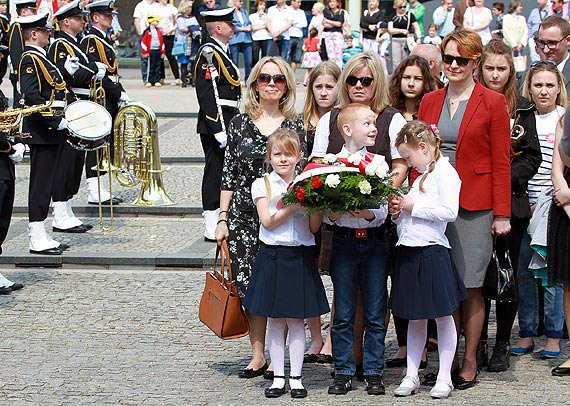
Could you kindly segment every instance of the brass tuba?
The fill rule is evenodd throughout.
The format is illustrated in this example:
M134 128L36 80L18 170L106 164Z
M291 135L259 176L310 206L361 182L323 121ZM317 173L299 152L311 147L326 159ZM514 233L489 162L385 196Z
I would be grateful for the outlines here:
M157 118L153 110L145 104L140 102L129 102L119 110L114 122L114 152L113 163L117 170L113 171L118 182L125 187L132 187L142 182L141 190L137 198L132 204L142 206L159 206L175 204L164 189L163 184L159 147Z

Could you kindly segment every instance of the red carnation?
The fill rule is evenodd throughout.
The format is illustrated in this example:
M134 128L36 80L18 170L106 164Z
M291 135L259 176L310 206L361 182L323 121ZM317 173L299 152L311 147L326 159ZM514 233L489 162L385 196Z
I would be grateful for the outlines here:
M297 188L296 195L297 200L302 203L304 201L305 197L306 194L304 189L302 187L298 187L300 188Z
M312 178L311 185L312 187L316 189L322 187L323 183L320 178L319 176L315 176Z

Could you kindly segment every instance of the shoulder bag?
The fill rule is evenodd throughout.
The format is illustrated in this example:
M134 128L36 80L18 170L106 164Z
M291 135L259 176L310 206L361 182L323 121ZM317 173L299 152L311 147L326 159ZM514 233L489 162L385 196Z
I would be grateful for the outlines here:
M486 272L484 283L482 289L482 295L487 298L501 302L513 302L517 300L517 288L515 282L514 273L510 258L509 251L507 247L507 241L505 237L499 237L499 244L497 244L497 237L494 236L492 256Z
M199 310L199 319L215 333L219 337L223 339L239 338L248 335L249 331L249 325L236 288L233 282L233 276L229 256L229 252L226 240L224 240L221 245L217 247L215 263L217 263L218 254L220 257L220 268L219 272L214 266L214 270L206 273L206 282L200 303ZM226 268L230 279L225 278L224 268Z
M344 21L342 27L342 31L343 37L347 38L348 37L352 37L352 29L350 24L349 15L347 11L343 10Z
M415 48L417 44L416 43L415 36L413 32L410 32L411 20L411 13L412 12L408 11L408 16L407 29L408 33L406 37L406 47L410 53L414 48ZM412 28L413 30L413 25Z

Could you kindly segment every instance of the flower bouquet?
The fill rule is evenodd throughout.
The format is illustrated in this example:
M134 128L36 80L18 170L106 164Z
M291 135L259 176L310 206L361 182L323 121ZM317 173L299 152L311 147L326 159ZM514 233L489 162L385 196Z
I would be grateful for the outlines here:
M282 198L284 204L299 204L306 208L309 213L321 210L329 210L337 212L345 212L350 210L378 208L387 203L389 196L402 194L402 188L393 186L392 181L393 175L388 174L389 168L382 155L368 153L364 156L355 153L347 158L340 158L333 154L328 154L318 163L310 163L301 174L297 176Z

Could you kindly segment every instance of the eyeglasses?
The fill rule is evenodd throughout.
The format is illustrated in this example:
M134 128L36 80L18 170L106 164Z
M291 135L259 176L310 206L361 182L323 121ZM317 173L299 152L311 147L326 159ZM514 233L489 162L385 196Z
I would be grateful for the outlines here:
M270 74L265 73L261 73L258 77L257 82L261 85L268 86L273 79L273 83L277 86L281 86L286 85L286 79L285 75L281 74L270 75Z
M352 75L347 77L345 82L349 85L352 86L356 86L359 81L363 87L369 87L372 83L374 79L371 77L366 76L362 77L357 77Z
M460 66L466 66L473 59L464 57L450 55L448 54L444 54L443 57L443 62L449 65L451 65L454 61Z
M567 39L569 37L567 36L566 36L561 39L557 41L549 41L535 40L535 44L537 48L542 49L546 47L549 49L553 49L557 47L559 43Z
M546 65L556 67L557 65L554 61L550 60L539 60L541 61L536 61L532 63L531 63L530 67L532 68L541 66L542 65Z

